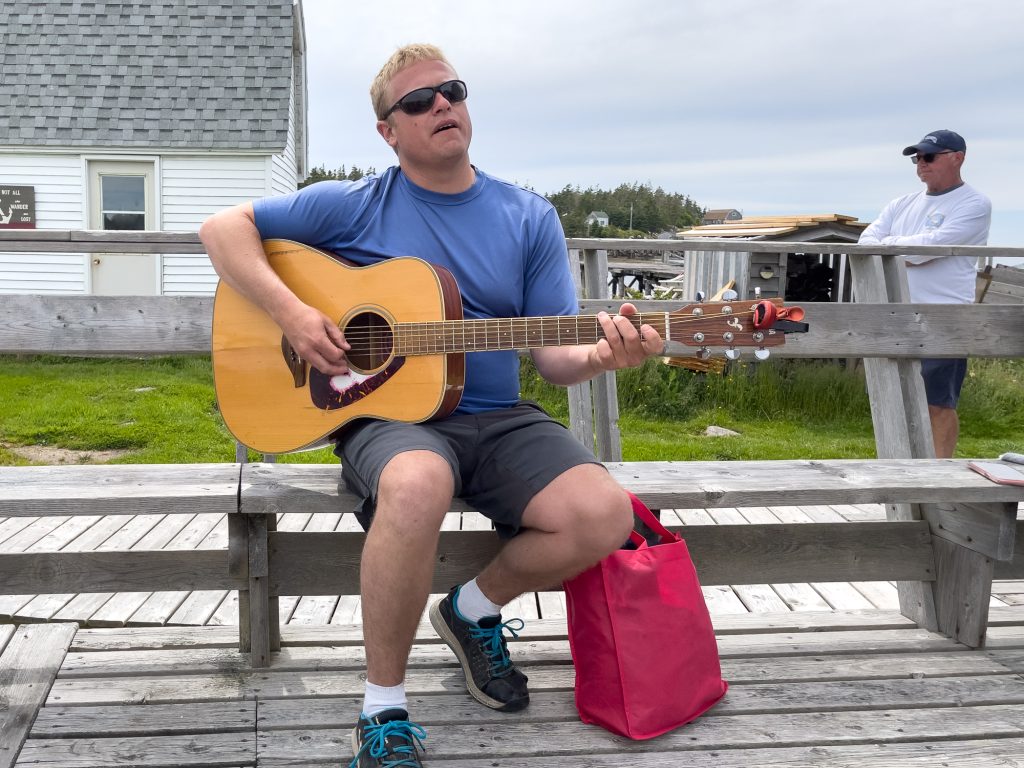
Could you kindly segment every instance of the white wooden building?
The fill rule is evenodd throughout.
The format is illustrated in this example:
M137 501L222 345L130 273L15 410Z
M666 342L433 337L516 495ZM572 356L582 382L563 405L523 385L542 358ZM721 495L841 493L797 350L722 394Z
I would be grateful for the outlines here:
M147 230L194 233L211 213L253 198L292 191L306 175L307 156L305 44L301 0L159 0L149 3L61 0L18 4L0 19L0 171L0 214L5 200L28 199L20 228L79 230ZM0 293L55 293L145 295L212 294L217 278L205 254L132 254L0 253Z

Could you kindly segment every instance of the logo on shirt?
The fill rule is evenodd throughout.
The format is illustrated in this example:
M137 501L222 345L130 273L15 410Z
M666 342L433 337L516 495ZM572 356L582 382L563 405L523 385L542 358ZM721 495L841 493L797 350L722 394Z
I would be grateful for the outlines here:
M936 211L929 214L926 219L925 225L925 229L929 231L937 229L941 226L945 218L944 214Z

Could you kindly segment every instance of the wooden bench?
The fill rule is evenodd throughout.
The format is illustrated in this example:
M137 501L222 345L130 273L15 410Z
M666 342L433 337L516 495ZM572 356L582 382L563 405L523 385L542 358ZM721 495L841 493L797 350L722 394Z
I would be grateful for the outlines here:
M918 754L902 740L937 742L935 757L983 749L1000 758L1024 755L1019 707L1023 700L1024 611L997 613L991 644L988 596L993 578L1024 579L1024 521L1015 520L1024 488L991 483L958 460L840 460L826 461L610 463L608 471L655 509L865 503L922 503L928 511L923 520L822 524L681 526L704 585L892 579L925 586L933 628L891 612L723 617L716 620L725 673L735 686L719 709L692 726L644 744L627 743L575 720L571 704L571 671L563 621L534 621L511 651L532 677L536 702L510 721L470 702L448 651L424 626L413 652L409 676L419 716L441 733L442 758L465 759L480 753L521 756L521 767L554 766L571 755L590 755L588 764L611 767L642 753L651 765L677 765L679 750L691 750L694 765L768 765L810 748L865 765L888 765L865 745L890 744L885 760ZM62 623L21 629L0 660L0 701L8 701L1 746L24 762L79 765L80 754L114 754L138 765L327 765L346 755L348 716L357 707L362 659L360 627L279 627L274 610L279 595L356 594L363 532L297 533L275 531L278 513L352 509L356 499L339 487L337 465L224 464L220 465L110 465L0 468L0 516L226 513L231 541L227 550L0 553L0 582L12 593L197 589L239 589L239 627L79 629ZM433 591L440 592L474 574L499 548L494 532L464 530L441 532ZM991 649L979 656L957 653L978 645ZM0 647L16 632L0 625ZM457 500L451 514L471 511ZM27 675L33 682L28 696L21 685Z
M607 466L616 479L655 509L875 503L924 505L923 519L852 524L687 526L683 529L705 584L894 580L921 585L926 600L910 618L972 647L983 646L992 578L1024 578L1024 558L1014 556L1024 539L1018 535L1017 506L1024 498L1024 487L997 484L968 469L964 460L836 460L820 461L611 463ZM224 589L240 589L240 647L251 652L254 667L266 666L280 642L275 603L277 596L358 594L359 559L364 535L360 532L278 532L275 525L279 512L333 513L355 509L357 499L338 487L337 465L267 464L225 464L217 465L115 465L0 468L0 516L187 514L214 512L229 516L228 550L50 552L0 553L0 580L9 594ZM433 590L440 593L474 575L495 553L500 543L489 531L442 531ZM463 502L455 500L452 514L470 510Z

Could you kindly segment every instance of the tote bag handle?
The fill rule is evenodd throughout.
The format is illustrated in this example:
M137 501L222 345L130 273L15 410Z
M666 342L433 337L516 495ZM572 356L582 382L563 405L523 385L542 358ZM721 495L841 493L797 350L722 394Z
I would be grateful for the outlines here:
M631 492L627 491L630 498L634 514L652 531L658 535L662 544L672 543L679 540L678 536L667 529L648 507L636 496ZM637 547L647 540L635 530L630 533L630 539Z

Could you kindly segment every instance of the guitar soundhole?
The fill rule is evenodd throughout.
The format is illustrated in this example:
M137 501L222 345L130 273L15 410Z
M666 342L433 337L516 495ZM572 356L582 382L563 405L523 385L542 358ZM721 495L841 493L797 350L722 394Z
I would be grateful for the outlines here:
M372 372L386 364L391 356L393 348L393 335L392 330L386 319L380 315L372 312L361 312L351 318L346 327L342 329L351 348L347 355L350 365L357 370L363 372Z

